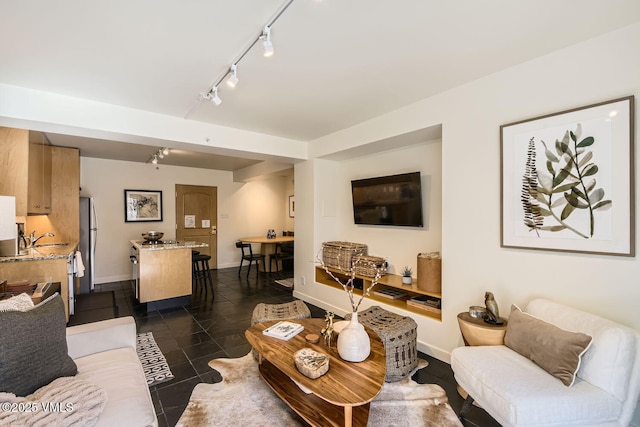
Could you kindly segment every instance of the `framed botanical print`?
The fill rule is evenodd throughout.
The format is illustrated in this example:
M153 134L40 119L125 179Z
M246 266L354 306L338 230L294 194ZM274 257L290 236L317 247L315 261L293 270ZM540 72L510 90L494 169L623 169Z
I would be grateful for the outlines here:
M634 256L635 249L634 198L634 131L633 127L634 96L622 98L508 124L501 126L501 246L506 247L627 256Z

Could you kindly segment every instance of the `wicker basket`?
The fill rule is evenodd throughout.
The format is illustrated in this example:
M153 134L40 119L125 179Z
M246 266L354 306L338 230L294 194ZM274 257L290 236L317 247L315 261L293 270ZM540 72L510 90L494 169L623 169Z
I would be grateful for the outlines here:
M411 317L403 316L390 312L378 306L374 306L358 313L358 322L370 328L377 333L384 345L386 356L386 373L385 382L391 382L398 381L410 375L418 367L417 340L417 324ZM344 319L351 320L352 314L347 312Z
M353 257L359 255L367 255L367 245L349 242L334 241L332 242L323 242L322 258L324 265L330 268L333 268L343 272L351 272Z
M360 261L356 263L355 268L355 272L356 274L368 277L375 277L378 271L382 275L386 275L386 262L384 258L373 256L366 255L362 255L355 258Z

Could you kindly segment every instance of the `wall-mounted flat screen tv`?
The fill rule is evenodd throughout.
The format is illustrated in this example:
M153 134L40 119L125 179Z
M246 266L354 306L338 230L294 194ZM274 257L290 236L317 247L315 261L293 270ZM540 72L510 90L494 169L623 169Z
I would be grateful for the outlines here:
M355 180L351 180L354 217L355 224L403 226L423 227L421 183L420 172L402 174Z

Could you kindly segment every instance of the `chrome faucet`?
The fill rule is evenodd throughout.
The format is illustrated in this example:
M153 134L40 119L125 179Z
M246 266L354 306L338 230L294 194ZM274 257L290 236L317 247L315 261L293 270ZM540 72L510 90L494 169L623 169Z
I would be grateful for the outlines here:
M33 248L37 242L39 240L44 237L53 237L56 235L52 233L45 233L37 237L35 237L35 231L34 231L30 233L29 238L29 248Z

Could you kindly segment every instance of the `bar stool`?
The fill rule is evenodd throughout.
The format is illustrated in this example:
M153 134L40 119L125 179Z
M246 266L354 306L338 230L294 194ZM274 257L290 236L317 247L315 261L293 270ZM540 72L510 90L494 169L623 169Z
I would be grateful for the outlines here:
M213 283L209 263L211 256L198 253L194 253L198 251L193 251L192 256L192 280L194 287L201 285L205 288L205 294L207 294L207 284L211 288L213 297Z

